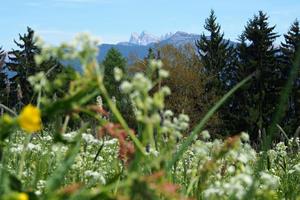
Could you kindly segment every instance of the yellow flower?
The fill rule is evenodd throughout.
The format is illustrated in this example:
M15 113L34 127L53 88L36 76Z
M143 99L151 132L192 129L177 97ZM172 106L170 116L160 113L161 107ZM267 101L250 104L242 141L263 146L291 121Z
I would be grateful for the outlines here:
M26 131L26 132L31 133L41 130L42 124L41 119L41 115L40 110L36 107L30 104L23 108L19 116L18 121L21 128Z
M29 196L25 193L19 193L17 197L18 200L29 200Z

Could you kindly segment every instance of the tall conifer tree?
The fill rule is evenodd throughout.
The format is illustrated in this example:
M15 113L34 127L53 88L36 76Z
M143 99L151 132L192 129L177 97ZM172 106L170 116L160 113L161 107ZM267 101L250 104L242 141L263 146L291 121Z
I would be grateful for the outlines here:
M268 16L260 10L258 15L254 15L253 19L249 20L245 29L243 36L247 45L243 45L243 51L240 55L241 59L240 60L244 66L240 70L247 74L254 72L256 72L257 75L255 79L247 89L247 98L249 98L245 103L244 107L245 111L248 115L247 121L252 125L244 128L249 131L255 139L260 135L265 133L266 128L270 123L275 110L279 92L278 89L280 89L276 81L278 78L278 64L276 55L279 51L274 46L274 42L278 36L278 34L274 32L275 26L270 26L268 20Z
M284 34L284 42L281 43L281 51L282 55L281 64L281 72L282 76L281 79L284 82L286 82L288 78L290 70L291 70L292 64L296 57L296 53L298 52L300 45L300 28L299 21L296 19L291 26L287 33L288 34ZM300 121L300 72L297 78L295 82L294 81L294 86L289 99L289 103L286 117L284 122L285 124L285 128L286 132L292 133L298 128Z
M30 84L27 79L30 75L34 75L37 71L37 67L34 60L34 56L40 52L39 48L35 45L34 38L34 31L28 27L27 29L27 33L23 35L19 34L19 38L20 42L14 41L15 43L20 49L16 50L13 50L8 53L9 61L7 64L9 70L16 72L16 75L9 80L12 82L11 87L12 95L15 102L11 102L13 106L17 104L21 106L21 104L26 104L30 103L33 95L33 90Z
M248 104L248 100L252 97L249 97L249 93L243 91L248 89L250 85L245 85L242 89L238 90L231 98L227 104L222 110L222 117L223 121L224 133L231 134L237 134L248 129L250 127L247 110L244 109L244 106ZM247 57L247 48L246 39L243 34L239 37L239 41L235 47L235 53L233 58L235 63L232 65L231 74L229 78L232 84L230 87L236 84L240 81L244 79L250 72L247 71L246 63Z
M210 15L206 20L204 27L208 32L207 36L204 32L198 41L196 41L196 46L202 62L205 68L205 73L211 77L211 82L207 86L207 91L213 87L221 87L221 75L222 71L226 66L227 61L226 59L227 53L229 46L229 41L224 41L224 33L221 32L221 26L217 22L217 18L214 11L212 9Z
M28 77L42 71L46 73L50 70L51 72L48 76L50 79L55 77L55 73L62 71L63 66L59 63L56 59L52 58L49 60L44 62L40 65L36 65L34 57L41 53L41 49L36 45L34 30L28 27L27 32L23 35L19 34L19 42L14 41L19 48L18 50L13 50L8 53L9 62L6 63L8 69L16 74L15 76L10 78L11 87L10 102L10 107L15 107L20 108L22 105L34 102L35 101L33 88L28 81Z
M123 74L125 71L126 61L125 59L117 49L113 48L111 48L108 52L103 62L104 68L104 83L111 97L115 97L118 100L120 100L122 96L119 89L119 83L115 80L114 76L114 72L115 68L118 68L123 71Z
M212 9L210 15L206 20L204 27L208 34L203 33L198 41L196 41L196 45L200 59L203 64L204 68L204 72L208 78L205 84L206 98L205 98L207 102L210 102L210 106L235 84L236 80L236 52L234 47L230 45L230 41L225 39L224 38L224 34L221 30L221 26L217 22L217 18L214 11ZM219 114L225 119L227 114L231 108L229 103L221 110ZM220 129L223 126L221 120L219 126Z
M119 68L123 73L125 76L126 74L126 69L125 71L126 64L126 60L118 50L114 48L111 48L108 52L103 62L104 68L104 84L107 89L110 96L115 98L117 107L118 107L123 115L128 121L130 127L133 128L137 128L133 126L135 126L135 122L133 110L128 96L122 94L119 88L120 86L120 82L116 80L114 74L115 68Z

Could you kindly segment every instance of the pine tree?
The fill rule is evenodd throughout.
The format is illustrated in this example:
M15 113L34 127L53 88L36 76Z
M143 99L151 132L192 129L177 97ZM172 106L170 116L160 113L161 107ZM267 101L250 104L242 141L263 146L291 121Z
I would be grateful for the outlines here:
M155 59L156 57L155 53L153 49L153 48L150 47L148 50L148 53L146 57L145 56L145 60Z
M284 34L284 42L281 43L281 54L282 52L281 61L281 72L282 76L281 79L283 83L287 81L292 65L292 62L295 60L297 51L299 50L300 42L300 28L299 21L296 19L291 26L287 34ZM289 99L289 103L286 117L285 118L285 127L284 127L286 131L292 133L298 128L300 120L300 72L294 84L294 87L291 94Z
M300 43L300 28L299 21L296 19L291 26L287 34L284 34L284 37L285 41L281 43L281 49L283 56L283 62L288 65L291 65L295 57L295 55L299 47Z
M16 73L16 75L10 79L11 84L12 98L13 101L9 101L13 106L17 105L27 104L30 102L33 95L33 90L29 83L27 79L30 75L34 75L37 71L37 67L34 61L34 55L35 55L41 52L35 44L34 39L34 31L28 27L27 30L27 34L23 35L19 34L19 38L20 42L14 41L14 43L21 49L17 50L13 50L8 53L9 61L7 64L8 69Z
M37 46L34 35L34 31L28 27L27 32L23 35L19 34L19 42L14 40L14 43L20 48L17 50L13 50L8 53L9 62L6 63L8 69L17 74L13 77L9 79L11 91L10 98L10 107L15 107L20 108L23 104L27 104L35 101L33 88L28 81L28 77L42 71L46 73L50 70L51 72L48 77L53 78L58 71L59 73L62 69L62 65L57 61L53 58L45 62L40 65L36 65L34 58L37 55L41 53L41 49Z
M274 46L274 42L278 36L274 31L275 26L270 26L268 22L268 16L260 10L258 15L254 15L253 19L249 20L243 34L245 40L243 44L248 43L242 46L244 52L240 56L240 62L243 62L243 67L239 69L246 75L255 72L257 75L255 80L249 85L245 95L248 99L243 103L245 103L244 107L245 111L248 115L247 120L251 125L251 127L243 127L252 134L253 138L256 139L260 134L264 134L267 127L269 125L276 106L278 96L280 88L276 81L278 78L278 65L276 55L279 51Z
M135 128L136 123L135 122L133 110L128 96L122 94L119 88L120 84L120 82L116 81L114 75L115 68L120 68L118 69L122 70L123 74L126 75L125 66L126 68L126 60L118 50L114 48L111 48L108 52L102 64L104 65L104 84L110 96L116 100L116 104L125 118L126 118L128 123L131 128Z
M114 76L114 72L115 68L118 68L123 71L123 74L125 71L126 61L125 59L117 49L113 48L111 48L108 52L103 62L104 68L104 83L111 97L115 97L117 100L121 100L122 95L121 94L119 88L119 83L115 80Z
M208 37L203 33L198 41L196 41L196 46L202 62L205 68L205 73L211 78L211 82L207 86L207 91L212 89L212 87L217 88L221 91L222 83L222 73L224 69L228 66L228 57L232 49L230 49L229 41L224 39L224 33L221 33L221 26L217 22L217 18L213 9L210 14L209 18L206 19L204 27L209 33ZM224 87L224 82L223 85Z
M249 131L252 125L251 120L253 120L249 118L249 110L245 109L250 103L252 97L251 93L247 92L252 86L249 83L245 85L233 95L223 113L224 130L229 134L237 134L243 131ZM246 42L246 38L244 34L239 36L238 42L235 49L236 51L236 59L235 72L233 78L235 84L243 80L247 75L251 74L251 70L250 72L247 61L248 59L248 46Z
M217 18L214 11L212 10L209 17L206 19L204 27L208 34L203 33L198 41L196 41L196 45L201 62L204 67L203 73L208 77L205 84L205 97L206 102L209 102L208 107L212 106L214 102L222 96L228 90L234 85L236 84L236 76L237 70L236 66L237 60L236 51L234 47L230 45L229 40L224 40L224 33L221 32L221 26L217 22ZM219 113L222 119L226 119L231 109L231 103L229 102ZM223 130L221 132L226 132L223 129L225 124L220 119L218 127ZM214 130L218 131L217 129Z

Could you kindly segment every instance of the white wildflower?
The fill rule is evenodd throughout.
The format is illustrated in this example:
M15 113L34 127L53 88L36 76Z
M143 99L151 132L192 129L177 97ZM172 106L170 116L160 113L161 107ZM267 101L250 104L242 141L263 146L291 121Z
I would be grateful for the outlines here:
M266 172L261 172L260 175L260 179L262 182L263 186L265 186L270 189L276 189L279 185L279 177L278 177L274 175L272 175Z
M244 132L242 132L240 136L241 140L245 142L249 142L249 137L248 133Z
M205 130L201 132L201 135L204 140L210 139L210 136L209 131Z
M40 145L31 143L30 142L27 146L27 149L30 151L41 151L41 149Z
M104 178L103 174L95 171L88 170L84 172L84 175L88 177L90 177L97 181L99 181L103 184L107 183L106 182L105 178Z
M120 81L121 80L123 76L123 72L120 68L116 67L114 69L114 77L116 81Z
M164 117L167 118L171 117L175 114L170 110L166 110L164 113Z
M161 78L165 78L169 77L169 72L165 70L161 69L160 71L159 69L159 77Z
M120 90L124 93L127 94L131 92L132 88L132 84L131 83L127 81L123 81L120 86Z
M171 91L169 87L165 86L164 86L161 88L161 92L166 96L171 94Z
M150 66L152 70L159 69L161 69L163 65L162 61L160 60L151 59L150 62Z
M103 106L103 101L101 96L97 96L97 100L95 101L97 101L97 105L102 108Z

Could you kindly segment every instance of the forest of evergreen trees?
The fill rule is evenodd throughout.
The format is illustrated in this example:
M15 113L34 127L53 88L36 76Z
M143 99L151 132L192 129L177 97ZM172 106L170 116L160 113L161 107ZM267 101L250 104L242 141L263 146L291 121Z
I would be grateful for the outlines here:
M194 44L177 47L169 45L149 50L149 54L142 62L137 61L127 67L125 58L115 49L111 49L103 62L105 76L104 81L111 95L115 97L121 110L129 119L132 113L127 97L122 96L119 90L119 83L114 80L114 68L118 67L129 74L139 71L147 72L147 64L149 59L161 59L165 67L170 73L170 77L160 84L167 85L171 88L172 94L167 100L167 107L179 113L183 112L191 116L191 126L195 125L214 103L219 99L235 85L249 75L255 73L255 78L235 94L212 119L207 127L214 136L225 136L237 134L244 130L249 133L253 141L259 141L265 134L272 121L281 92L288 79L292 64L296 57L300 40L300 27L297 19L292 23L289 30L285 33L281 44L276 43L280 35L276 31L276 26L269 23L269 16L261 10L246 23L244 30L240 35L237 43L233 44L224 38L224 34L215 14L212 10L210 16L206 19L204 27L206 31L201 36ZM62 64L54 58L37 67L33 57L41 52L34 39L34 31L28 27L27 33L19 36L19 41L14 41L19 49L6 52L0 49L0 103L10 108L18 109L27 104L35 101L36 96L28 81L28 77L42 71L48 75L50 80L55 78L57 73L65 70ZM300 123L300 72L294 84L292 92L289 96L283 119L279 125L290 136L297 134ZM15 76L8 77L7 70L16 72Z

